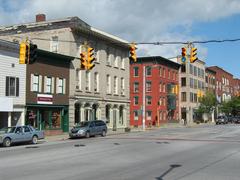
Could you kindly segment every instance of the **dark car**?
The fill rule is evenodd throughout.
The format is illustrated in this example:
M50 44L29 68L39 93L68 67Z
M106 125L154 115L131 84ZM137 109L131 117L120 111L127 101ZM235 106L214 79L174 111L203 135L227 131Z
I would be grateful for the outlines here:
M227 124L228 122L228 118L226 116L222 115L223 116L218 116L216 120L215 121L217 125L220 124Z
M233 123L240 124L240 116L235 116L233 121L235 122Z
M82 122L78 125L72 128L69 133L69 137L71 138L80 137L84 137L89 138L91 136L99 135L106 136L107 130L107 126L105 122L101 120L96 120L92 121L88 121Z

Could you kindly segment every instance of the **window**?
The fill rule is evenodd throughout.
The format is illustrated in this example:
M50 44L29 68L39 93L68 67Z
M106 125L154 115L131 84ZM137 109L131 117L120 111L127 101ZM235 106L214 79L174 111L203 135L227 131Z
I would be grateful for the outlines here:
M159 85L159 92L162 92L162 82L160 82Z
M171 77L171 72L168 68L168 79L172 78Z
M148 81L146 83L146 91L149 92L151 91L151 83L152 82Z
M115 76L114 79L114 94L118 94L118 77Z
M39 75L34 74L33 76L32 74L32 91L37 92L39 92L40 88L39 87L40 82L39 84L40 80L40 79Z
M118 63L120 60L121 59L120 56L116 56L114 60L114 67L118 67Z
M186 78L181 78L181 86L184 87L186 86Z
M165 72L165 68L163 68L163 75L164 79L166 75Z
M86 71L86 75L85 73L86 77L86 85L85 89L86 91L90 91L91 90L90 81L91 83L90 78L90 71Z
M99 75L96 71L94 74L94 90L95 92L99 92Z
M124 95L125 93L125 82L124 78L121 78L121 95Z
M147 116L146 114L147 120L151 120L152 118L151 119L152 112L150 111L148 111L146 112Z
M186 102L187 101L186 96L186 92L182 92L181 94L181 98L182 102Z
M23 128L25 133L27 132L31 132L30 131L29 127L25 126Z
M107 93L110 94L111 92L111 79L110 75L107 75Z
M190 102L194 102L194 95L191 91L190 94Z
M194 66L194 76L197 76L197 68L198 67Z
M62 78L57 78L57 93L60 94L64 94L64 87L65 89L64 84L64 79Z
M146 101L147 105L151 105L152 103L151 104L152 100L152 97L151 96L147 96L146 99Z
M159 75L161 78L162 74L162 67L160 65L159 70Z
M138 105L139 103L139 98L140 97L136 96L134 98L134 105Z
M151 76L151 67L150 66L146 66L146 76Z
M50 51L52 52L56 52L54 53L58 52L58 36L53 36L51 39L51 44Z
M138 77L139 75L139 67L133 67L133 69L134 77Z
M7 75L6 80L6 96L19 96L19 78L15 77L8 77Z
M121 68L124 69L125 69L125 62L124 58L121 58Z
M137 92L139 92L139 82L134 82L134 90L135 94Z
M52 77L45 77L45 93L51 93L52 91L52 84L53 86L52 81Z
M184 73L186 72L186 66L187 65L183 64L181 66L181 72Z
M194 79L190 78L190 88L194 88Z
M134 111L134 120L137 121L138 119L138 111Z
M81 83L82 85L81 81L82 83L81 75L82 77L82 71L79 69L77 69L76 72L76 88L77 90L81 90L82 88Z
M110 54L110 50L108 46L106 50L107 55L107 59L106 64L110 66L111 66L111 61L112 55Z

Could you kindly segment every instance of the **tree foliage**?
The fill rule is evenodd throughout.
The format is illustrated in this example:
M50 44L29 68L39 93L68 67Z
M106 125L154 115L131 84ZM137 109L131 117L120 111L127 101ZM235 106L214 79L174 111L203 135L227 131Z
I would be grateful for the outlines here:
M223 102L220 106L220 108L221 112L222 112L228 115L231 114L235 116L235 115L240 114L240 97L234 97L229 101Z
M217 100L215 95L211 92L207 92L206 95L201 98L200 99L200 105L197 111L199 113L210 113L214 110L217 105Z

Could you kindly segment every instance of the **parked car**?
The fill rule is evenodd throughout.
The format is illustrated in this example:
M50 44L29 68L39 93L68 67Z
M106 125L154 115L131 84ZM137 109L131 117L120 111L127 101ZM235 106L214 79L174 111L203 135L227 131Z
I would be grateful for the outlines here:
M84 137L89 138L91 136L99 135L106 136L107 130L107 126L105 122L101 120L96 120L92 121L87 121L83 122L76 126L71 129L69 133L69 137L71 138L80 137Z
M39 139L44 139L44 132L42 131L37 130L32 127L33 126L17 126L0 129L0 145L1 143L4 147L8 147L15 143L29 142L36 145Z
M240 124L240 116L235 116L234 119L234 123L239 124Z
M217 125L220 124L227 124L228 122L228 118L226 116L222 115L223 116L218 116L216 120L215 121Z

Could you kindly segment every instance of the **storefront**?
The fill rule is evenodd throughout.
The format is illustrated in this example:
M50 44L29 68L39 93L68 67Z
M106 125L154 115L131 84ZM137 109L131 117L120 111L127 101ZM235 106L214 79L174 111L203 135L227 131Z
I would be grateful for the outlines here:
M45 132L45 134L49 134L51 135L56 134L60 134L63 132L68 132L69 121L68 118L68 106L48 105L27 105L26 114L26 120L25 124L30 125L37 129L46 131Z

